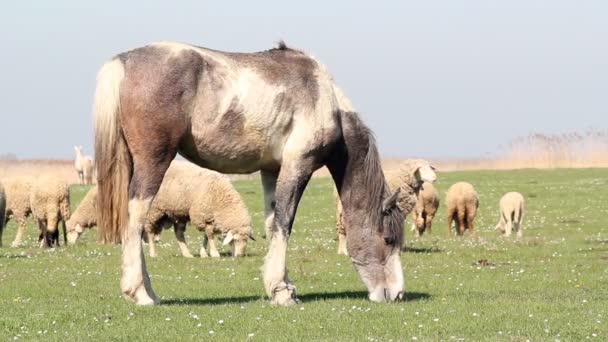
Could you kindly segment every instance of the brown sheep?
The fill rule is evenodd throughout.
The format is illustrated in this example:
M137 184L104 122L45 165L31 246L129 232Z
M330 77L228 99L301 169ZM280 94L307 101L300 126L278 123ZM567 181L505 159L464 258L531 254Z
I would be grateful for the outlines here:
M61 221L63 228L64 240L67 244L66 226L64 222L70 218L70 202L68 186L64 181L53 177L48 177L37 180L32 186L30 197L30 203L33 216L37 220L40 230L40 248L52 247L54 245L59 246L59 238L58 225Z
M424 182L418 193L416 204L412 212L412 231L415 231L417 236L421 236L427 230L430 234L433 219L439 206L440 201L438 192L431 182Z
M11 245L15 247L21 246L26 227L26 219L31 214L30 195L33 179L22 177L17 177L3 180L6 198L5 223L14 218L18 225L17 233L14 240Z
M466 229L473 233L474 231L474 226L473 222L475 218L479 204L478 196L474 188L470 183L464 182L459 182L452 185L449 189L446 196L446 209L448 228L448 234L451 234L453 222L457 227L457 235L463 235Z

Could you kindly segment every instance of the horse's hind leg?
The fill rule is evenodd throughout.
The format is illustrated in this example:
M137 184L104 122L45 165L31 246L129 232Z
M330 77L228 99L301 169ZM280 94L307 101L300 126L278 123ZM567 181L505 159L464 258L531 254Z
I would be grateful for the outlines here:
M288 241L297 207L303 192L314 170L312 163L306 160L295 160L290 161L284 161L280 171L275 192L276 204L274 211L274 218L271 229L269 250L266 256L263 268L263 276L265 289L273 304L286 305L292 305L297 303L295 287L288 278L286 263Z
M152 289L145 262L142 245L142 236L147 214L153 198L160 187L163 177L176 153L169 153L155 154L133 153L133 174L129 186L129 198L128 205L129 221L127 231L123 234L122 249L122 269L121 288L124 296L139 305L147 305L160 302Z

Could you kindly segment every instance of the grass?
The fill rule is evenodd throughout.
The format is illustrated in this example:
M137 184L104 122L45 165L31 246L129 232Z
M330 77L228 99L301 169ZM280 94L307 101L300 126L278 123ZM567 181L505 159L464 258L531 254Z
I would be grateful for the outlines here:
M471 171L441 173L437 185L443 197L449 185L461 179L474 183L480 195L480 212L476 221L478 236L448 237L442 205L431 234L416 241L407 228L407 251L402 254L405 273L407 302L376 304L367 301L365 289L346 257L336 255L332 185L328 179L313 179L301 203L290 243L288 264L302 303L294 307L274 307L264 298L260 272L266 244L262 237L262 197L259 181L239 181L235 182L252 214L257 241L250 244L246 258L188 259L180 257L171 232L163 233L158 259L146 258L155 289L164 303L155 307L136 307L121 299L119 288L119 246L100 246L94 242L95 232L86 232L80 245L47 251L35 248L37 233L31 221L27 233L27 248L8 248L15 234L14 222L9 223L4 235L4 247L0 248L0 340L97 340L337 340L495 340L499 341L608 339L608 174L606 169L557 170ZM521 191L528 201L523 240L503 239L492 230L497 220L497 203L502 194L510 190ZM192 251L198 251L199 233L190 228L187 233ZM72 201L75 206L87 190L82 187L72 187Z

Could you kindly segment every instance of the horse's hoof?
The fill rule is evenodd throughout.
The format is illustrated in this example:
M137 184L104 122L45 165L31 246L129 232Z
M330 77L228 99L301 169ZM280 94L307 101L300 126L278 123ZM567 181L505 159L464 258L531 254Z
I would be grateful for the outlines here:
M273 291L273 296L271 300L271 304L275 305L286 306L290 306L298 304L301 301L297 297L296 292L296 288L291 284L286 284L282 289Z
M126 300L134 303L139 306L145 306L159 304L160 302L159 298L155 294L149 295L145 289L142 283L135 289L129 289L123 290L123 296Z

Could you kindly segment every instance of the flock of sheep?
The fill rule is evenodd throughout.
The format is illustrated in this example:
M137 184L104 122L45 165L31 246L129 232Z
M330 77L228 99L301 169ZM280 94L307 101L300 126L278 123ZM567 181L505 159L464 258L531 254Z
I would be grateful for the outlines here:
M223 244L230 245L232 256L244 256L248 240L253 239L251 218L242 199L227 177L218 173L190 165L173 163L167 172L148 214L143 239L148 242L150 257L157 257L156 244L162 229L173 228L181 253L185 257L193 257L183 235L188 221L203 234L203 244L200 250L200 257L220 257L214 238L219 235L224 237ZM74 244L86 228L93 228L97 222L97 186L92 187L74 212L70 212L70 198L67 182L49 176L36 179L23 177L1 180L0 185L0 247L2 243L3 227L9 219L14 219L19 226L12 247L22 246L27 217L31 215L38 224L40 232L39 238L40 248L59 246L59 223L63 227L64 243ZM418 237L430 230L440 202L438 192L433 184L436 178L433 167L424 159L408 159L400 164L396 169L384 171L390 190L398 194L397 204L400 210L406 214L412 213L412 230ZM451 185L446 195L446 213L449 235L454 227L458 235L474 231L473 223L479 206L478 196L473 186L465 181ZM524 212L524 197L518 192L509 192L502 197L499 203L499 221L495 228L507 237L514 232L521 238ZM81 147L75 147L76 156L75 167L81 184L92 184L94 167L92 158L83 155ZM342 209L336 195L336 224L338 236L338 254L347 255L346 240L347 230L342 221Z

